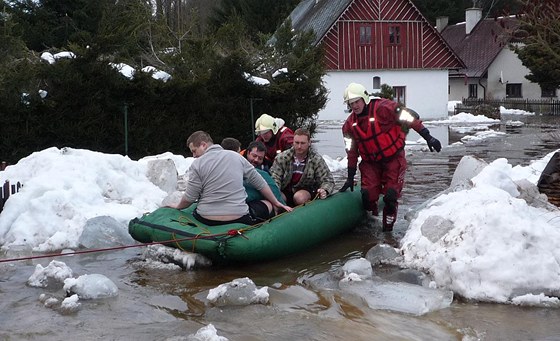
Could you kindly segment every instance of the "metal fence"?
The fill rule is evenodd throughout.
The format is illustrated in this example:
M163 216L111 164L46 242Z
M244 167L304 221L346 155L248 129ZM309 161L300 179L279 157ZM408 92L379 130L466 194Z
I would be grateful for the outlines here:
M6 180L4 184L0 187L0 212L2 212L4 206L9 197L13 194L19 192L23 186L19 181L15 184L10 184L9 180ZM7 166L7 162L3 160L0 164L0 171L4 171Z
M462 99L462 103L457 105L455 112L470 112L475 106L483 104L489 105L498 108L502 106L508 109L517 109L545 115L560 115L560 100L556 99L504 99L494 100L470 98Z
M11 184L7 179L1 188L0 186L0 211L1 213L5 204L5 203L12 194L19 192L23 186L19 181L15 184Z

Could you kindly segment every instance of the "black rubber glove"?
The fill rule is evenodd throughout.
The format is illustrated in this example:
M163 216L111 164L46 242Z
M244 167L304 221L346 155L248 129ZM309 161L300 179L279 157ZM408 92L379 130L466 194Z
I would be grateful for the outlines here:
M340 189L339 192L343 192L347 190L349 187L352 192L354 189L354 179L356 172L356 168L348 168L348 176L346 181Z
M428 129L427 128L423 128L419 133L426 141L431 152L435 149L437 153L441 151L441 144L439 140L430 135L430 133Z

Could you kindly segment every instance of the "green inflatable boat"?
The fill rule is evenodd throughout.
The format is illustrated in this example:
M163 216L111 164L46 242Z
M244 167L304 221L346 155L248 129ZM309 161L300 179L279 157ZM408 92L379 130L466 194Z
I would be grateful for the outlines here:
M195 205L183 210L160 208L139 218L132 219L129 224L129 233L136 240L143 243L157 242L186 251L202 254L217 263L232 262L254 262L274 259L302 251L353 228L365 217L359 188L356 190L337 193L324 200L317 199L295 208L292 212L284 213L264 222L252 226L241 224L229 224L218 226L207 226L197 221L192 215Z

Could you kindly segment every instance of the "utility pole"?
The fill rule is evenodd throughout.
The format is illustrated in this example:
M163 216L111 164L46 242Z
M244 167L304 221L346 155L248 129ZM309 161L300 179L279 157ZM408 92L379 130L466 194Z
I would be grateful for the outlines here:
M256 136L255 137L254 120L253 101L258 101L263 100L260 98L250 98L250 105L251 123L251 128L253 140L255 140Z
M125 156L129 155L128 154L128 109L127 103L124 103L123 112L124 110L124 142Z

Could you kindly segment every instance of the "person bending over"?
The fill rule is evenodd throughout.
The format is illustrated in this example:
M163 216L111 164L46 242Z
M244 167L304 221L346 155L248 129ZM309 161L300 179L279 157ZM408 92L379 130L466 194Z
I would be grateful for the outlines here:
M255 139L264 143L266 147L266 152L264 162L265 167L270 168L277 154L290 148L293 142L294 132L289 128L285 126L285 121L280 118L275 118L267 114L264 114L259 117L255 123L255 133L259 136Z
M441 142L430 135L429 131L423 124L416 112L391 100L380 98L371 99L363 85L351 82L345 90L343 98L351 112L342 127L342 131L345 142L348 161L348 174L347 179L340 191L344 191L350 188L353 192L354 180L359 155L362 159L360 165L362 199L365 209L371 211L373 215L378 216L378 208L377 204L380 194L384 194L383 223L383 232L392 231L397 215L398 204L396 200L400 197L404 184L405 173L407 166L404 149L407 130L411 128L420 134L427 142L430 151L441 151Z

